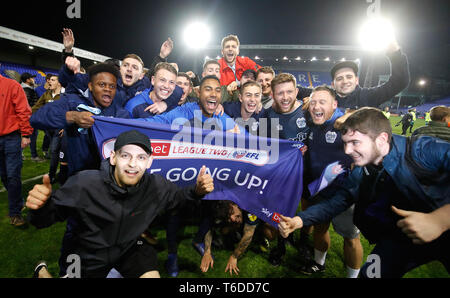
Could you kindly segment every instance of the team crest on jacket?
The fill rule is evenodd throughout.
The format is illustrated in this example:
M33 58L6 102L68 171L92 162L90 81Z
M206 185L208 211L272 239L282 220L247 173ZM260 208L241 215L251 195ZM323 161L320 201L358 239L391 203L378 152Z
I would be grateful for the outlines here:
M248 213L248 217L249 221L253 223L254 222L257 220L257 216L256 216L252 214Z
M305 128L306 126L306 121L304 117L300 118L299 117L296 121L296 123L299 129L300 128Z
M294 141L300 142L304 142L307 139L308 135L306 132L300 132L300 134L299 132L295 138L289 138L289 140Z
M337 137L337 133L332 131L328 131L325 136L326 138L326 142L329 143L334 143Z

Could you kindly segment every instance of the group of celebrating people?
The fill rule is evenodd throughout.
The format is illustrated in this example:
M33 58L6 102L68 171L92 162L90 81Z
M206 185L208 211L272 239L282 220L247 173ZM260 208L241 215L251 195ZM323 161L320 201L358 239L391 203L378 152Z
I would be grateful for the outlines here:
M214 265L213 243L220 243L232 250L225 271L239 274L238 262L254 238L266 249L271 249L269 243L277 238L277 244L270 250L269 262L276 267L285 261L286 243L293 244L303 260L297 271L303 274L312 274L324 271L327 252L331 244L328 228L332 221L335 231L344 238L344 260L348 277L371 277L371 262L366 262L362 268L363 249L360 240L360 232L375 246L371 254L378 254L381 265L377 277L400 277L413 268L434 260L440 260L449 271L450 185L450 145L448 141L425 133L409 138L393 134L390 122L378 107L406 88L410 82L408 60L395 40L385 51L391 65L391 76L387 82L377 87L365 88L359 86L358 65L352 61L338 62L330 71L332 83L312 88L297 87L297 79L290 73L275 73L271 66L260 66L249 58L239 56L240 41L235 34L224 37L221 44L222 59L205 61L200 79L193 71L180 72L176 63L166 62L174 46L171 39L166 40L149 68L145 69L143 60L137 54L128 54L120 61L113 59L91 66L85 73L73 52L74 36L70 29L63 29L63 65L57 78L65 92L33 110L33 114L24 94L15 95L21 106L15 129L5 134L0 130L0 151L7 136L16 138L18 148L27 146L34 130L54 131L58 138L64 139L59 146L67 168L57 191L52 191L56 171L55 167L29 193L26 204L29 209L30 223L41 229L59 221L67 221L59 263L61 276L67 276L69 255L75 254L81 257L80 277L159 277L156 254L150 229L155 218L164 212L167 222L168 259L165 266L170 276L178 276L177 236L182 220L192 212L192 205L202 210L198 231L192 242L194 248L202 256L200 268L205 273ZM208 127L227 132L290 140L303 143L302 151L304 162L303 185L307 185L318 179L329 164L338 161L344 171L328 187L314 194L304 187L300 210L294 218L282 216L277 230L226 198L221 201L202 201L203 197L214 190L214 180L203 166L194 185L182 189L160 176L148 173L153 161L151 139L133 129L119 135L109 158L102 161L90 129L96 115L140 120L148 122ZM7 171L2 168L2 181L8 190L11 219L20 216L23 202ZM50 277L46 263L41 261L35 270L35 277ZM268 125L267 130L260 129L260 119L278 119L278 126ZM301 229L297 242L292 236L296 229ZM6 85L6 78L0 77L0 86ZM312 233L313 247L308 242Z

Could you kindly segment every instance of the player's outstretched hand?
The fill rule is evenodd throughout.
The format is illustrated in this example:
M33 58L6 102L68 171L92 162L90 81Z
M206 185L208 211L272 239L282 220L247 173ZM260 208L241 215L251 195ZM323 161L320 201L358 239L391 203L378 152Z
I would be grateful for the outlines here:
M282 237L287 238L289 235L291 233L297 229L299 229L303 227L303 223L300 217L298 216L292 218L281 215L280 216L280 222L278 225L279 230Z

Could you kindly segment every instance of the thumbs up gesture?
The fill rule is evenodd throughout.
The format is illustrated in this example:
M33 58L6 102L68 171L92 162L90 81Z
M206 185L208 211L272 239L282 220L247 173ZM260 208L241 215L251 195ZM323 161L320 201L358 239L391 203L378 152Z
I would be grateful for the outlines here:
M287 238L288 237L290 233L294 232L295 230L303 227L303 223L302 219L298 216L292 217L294 218L284 216L280 214L280 223L278 224L278 228L280 233L283 238Z
M210 174L206 174L206 166L202 166L202 167L198 176L197 179L196 187L195 192L199 195L205 195L213 191L214 189L213 179Z
M43 184L36 184L33 189L29 192L29 194L27 198L26 205L29 209L36 210L37 210L43 207L48 199L50 198L52 191L52 186L51 184L49 175L44 175L43 178Z
M397 208L392 205L392 211L404 218L397 222L397 226L410 238L411 238L414 244L422 244L430 242L438 238L441 234L447 230L449 226L450 204L448 204L430 213L425 213L403 210Z

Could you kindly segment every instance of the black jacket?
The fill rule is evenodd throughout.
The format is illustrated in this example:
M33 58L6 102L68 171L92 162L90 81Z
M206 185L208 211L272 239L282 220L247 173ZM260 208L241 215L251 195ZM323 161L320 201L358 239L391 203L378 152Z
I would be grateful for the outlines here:
M75 251L71 252L79 255L84 268L86 271L101 269L114 264L131 247L159 213L167 209L172 208L185 199L198 199L202 198L196 194L194 185L182 189L160 176L146 173L136 186L123 189L117 185L113 176L114 167L109 164L109 159L103 161L100 170L89 170L83 171L72 177L58 190L51 197L42 209L30 211L30 222L38 228L45 228L56 222L66 220L69 216L74 218L78 224L73 233Z
M409 126L412 120L413 120L413 116L409 113L406 113L402 118L400 121L404 126Z
M23 89L26 95L28 102L30 106L30 107L34 106L39 99L39 97L36 92L33 88L23 87Z
M389 60L391 64L391 76L387 82L378 86L369 88L357 86L353 92L345 97L337 95L338 107L344 109L348 108L355 109L368 106L369 107L377 107L381 104L389 100L406 88L410 82L410 75L408 61L406 55L401 52L401 49L388 55ZM312 89L301 87L299 87L298 99L302 99L310 95Z

